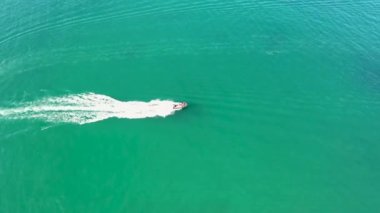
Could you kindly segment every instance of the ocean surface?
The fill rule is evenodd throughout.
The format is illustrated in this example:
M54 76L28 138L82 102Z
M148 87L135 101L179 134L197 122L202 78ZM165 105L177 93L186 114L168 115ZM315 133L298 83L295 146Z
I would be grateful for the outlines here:
M229 212L233 213L248 212L336 213L379 212L380 206L380 2L373 0L281 0L277 1L237 0L133 1L111 0L107 1L47 0L1 0L0 5L0 213L29 212ZM174 110L171 105L181 101L189 102L185 110Z

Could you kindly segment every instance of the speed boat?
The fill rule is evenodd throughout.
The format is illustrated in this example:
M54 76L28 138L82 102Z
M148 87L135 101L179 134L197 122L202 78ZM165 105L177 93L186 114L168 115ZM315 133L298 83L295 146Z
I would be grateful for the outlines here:
M181 102L173 105L173 109L180 110L181 110L187 107L189 105L185 102Z

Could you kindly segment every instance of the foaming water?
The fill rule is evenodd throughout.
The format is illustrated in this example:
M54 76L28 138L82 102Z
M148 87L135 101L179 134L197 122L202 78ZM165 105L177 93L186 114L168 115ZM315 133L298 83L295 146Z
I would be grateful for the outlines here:
M129 101L125 102L117 100L111 97L104 95L92 93L85 93L81 94L75 94L58 97L50 97L35 101L19 104L15 107L11 108L4 108L0 109L0 119L36 119L54 123L66 123L85 124L95 122L114 117L116 118L137 119L156 117L165 117L174 113L177 109L173 109L173 105L179 103L168 100L152 100L148 102L136 101Z

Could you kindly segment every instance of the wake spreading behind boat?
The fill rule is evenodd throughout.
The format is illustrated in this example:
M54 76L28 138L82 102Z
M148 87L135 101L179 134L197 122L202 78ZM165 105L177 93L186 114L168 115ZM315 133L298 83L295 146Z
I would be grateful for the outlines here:
M173 109L180 110L181 110L187 107L189 105L185 102L181 102L177 104L175 104L173 105Z

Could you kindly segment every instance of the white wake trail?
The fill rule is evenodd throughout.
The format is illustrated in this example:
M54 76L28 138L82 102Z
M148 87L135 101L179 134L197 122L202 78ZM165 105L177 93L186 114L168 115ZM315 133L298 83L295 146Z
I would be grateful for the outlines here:
M171 100L153 100L148 102L136 101L129 101L125 102L117 100L108 96L94 93L85 93L56 97L51 97L31 102L24 103L12 108L0 108L0 119L36 119L54 123L68 123L85 124L95 122L114 117L118 118L137 119L155 117L165 117L174 113L177 109L173 109L173 106L179 102L169 101Z

